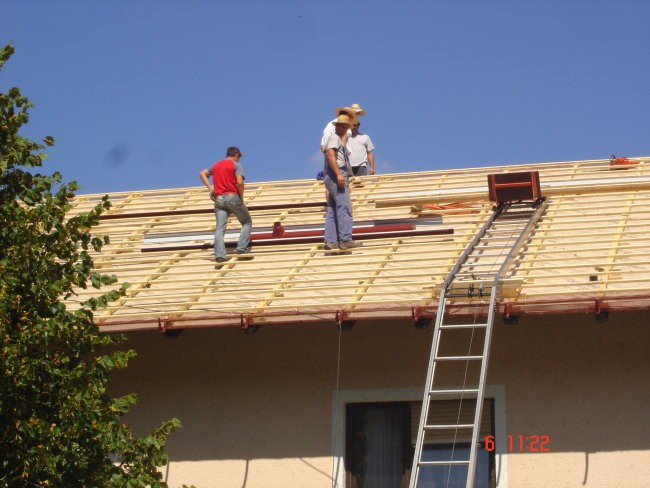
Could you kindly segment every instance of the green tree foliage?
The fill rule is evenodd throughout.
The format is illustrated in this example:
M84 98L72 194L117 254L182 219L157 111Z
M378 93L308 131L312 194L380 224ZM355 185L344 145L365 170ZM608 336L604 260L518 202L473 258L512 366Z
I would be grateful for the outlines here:
M42 145L18 135L21 127L28 122L30 103L17 88L11 88L0 96L0 487L166 487L158 470L168 462L164 449L167 435L181 425L177 419L165 422L150 434L136 437L120 419L137 402L134 394L113 398L106 394L111 370L125 368L135 351L117 351L116 345L126 340L122 336L101 334L93 320L93 311L122 296L125 286L89 300L79 310L68 310L63 301L74 296L74 290L90 285L96 288L116 282L116 277L94 273L91 251L99 252L109 238L93 236L89 230L99 222L99 215L110 206L107 196L91 211L70 217L71 199L78 188L75 183L63 184L60 174L43 175L36 172L45 157L43 150L54 142L51 137L44 138ZM0 69L13 53L11 45L0 49Z

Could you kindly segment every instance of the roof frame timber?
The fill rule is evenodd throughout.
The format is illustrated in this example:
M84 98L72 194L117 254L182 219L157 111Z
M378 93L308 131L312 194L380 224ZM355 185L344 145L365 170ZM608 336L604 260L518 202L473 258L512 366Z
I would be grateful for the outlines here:
M453 234L378 235L347 255L328 256L317 242L282 241L277 238L256 242L253 261L230 260L225 267L215 271L210 243L191 236L213 232L215 223L206 190L199 187L117 193L110 196L114 207L93 231L112 238L101 254L92 255L98 271L112 273L132 285L123 298L95 315L98 322L105 331L157 328L160 320L174 327L241 326L243 316L250 323L264 324L325 321L334 323L339 312L354 320L412 317L414 306L426 313L436 313L436 288L491 212L492 204L487 201L487 188L477 192L490 172L539 171L542 191L550 203L546 213L524 245L507 278L512 285L499 304L500 309L526 313L595 312L597 302L612 311L650 307L650 259L646 256L650 241L650 159L643 156L635 165L613 168L608 159L365 176L351 184L355 221L413 221L415 216L438 219L429 229L453 230ZM295 180L278 182L247 183L246 194L255 229L271 229L277 221L286 229L322 228L324 215L321 201L325 193L321 181ZM145 253L147 235L171 235L187 232L189 249L162 246ZM470 298L448 305L448 314L471 314L481 302ZM101 199L101 195L82 195L74 200L73 214L90 209ZM72 309L97 291L78 290L79 296L68 304ZM469 202L464 208L448 204L455 201ZM233 220L228 227L236 233L239 225Z

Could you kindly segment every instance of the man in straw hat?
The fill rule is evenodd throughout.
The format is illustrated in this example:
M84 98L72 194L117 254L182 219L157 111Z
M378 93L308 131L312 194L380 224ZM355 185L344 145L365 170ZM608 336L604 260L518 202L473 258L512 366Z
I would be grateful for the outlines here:
M357 119L353 124L352 131L347 140L346 146L350 154L350 163L352 170L354 176L374 175L375 171L374 164L374 146L370 138L367 134L363 134L359 132L360 123Z
M347 133L353 122L351 116L342 114L334 121L335 133L329 137L325 144L325 154L324 183L327 189L327 206L324 237L326 249L349 249L356 246L352 238L352 229L353 225L352 210L348 181L351 170L349 159L349 153L346 147Z
M333 111L337 117L340 115L346 115L351 117L352 121L357 121L358 116L365 115L366 111L361 108L359 104L355 103L350 106L342 107L338 107ZM325 152L325 145L330 136L335 133L335 126L336 119L334 119L325 126L322 137L321 142L321 152ZM348 135L352 132L348 131Z

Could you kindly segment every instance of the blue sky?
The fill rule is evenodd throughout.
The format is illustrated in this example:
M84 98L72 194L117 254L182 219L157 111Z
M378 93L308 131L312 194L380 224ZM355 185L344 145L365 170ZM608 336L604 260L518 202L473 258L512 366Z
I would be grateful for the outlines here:
M359 103L369 112L361 119L362 129L374 139L378 172L413 171L493 165L606 158L612 153L629 156L650 155L650 2L642 0L412 1L237 1L163 0L67 1L4 0L0 20L0 44L12 43L18 52L0 73L0 91L15 85L36 104L25 135L36 139L51 134L56 140L45 168L80 182L83 193L193 186L201 184L197 172L223 157L227 145L239 145L248 181L313 178L323 163L318 149L322 130L337 106Z

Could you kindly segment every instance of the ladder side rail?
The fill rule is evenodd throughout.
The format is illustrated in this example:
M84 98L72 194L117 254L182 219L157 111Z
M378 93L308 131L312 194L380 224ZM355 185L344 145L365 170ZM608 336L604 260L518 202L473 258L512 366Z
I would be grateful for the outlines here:
M474 421L474 426L470 448L470 454L468 470L468 474L466 482L466 488L473 488L475 475L477 454L481 419L482 414L486 380L494 318L501 286L501 282L511 263L523 243L530 235L535 225L549 205L545 198L542 202L531 216L500 267L496 275L492 286L493 292L491 295L488 313L488 318L484 342L483 359L483 363L481 368Z
M415 449L413 457L412 468L409 484L409 488L416 488L419 476L419 464L421 460L425 434L425 427L428 416L430 403L430 393L432 386L436 365L435 359L437 355L441 330L441 326L444 317L446 304L446 287L444 282L439 298L432 344L430 355L422 403L418 432Z
M487 323L484 340L483 351L483 356L479 380L474 419L474 424L470 449L469 463L466 484L466 488L473 488L475 475L477 453L479 441L480 427L485 392L485 388L489 358L490 346L496 305L500 290L494 287L490 297Z

